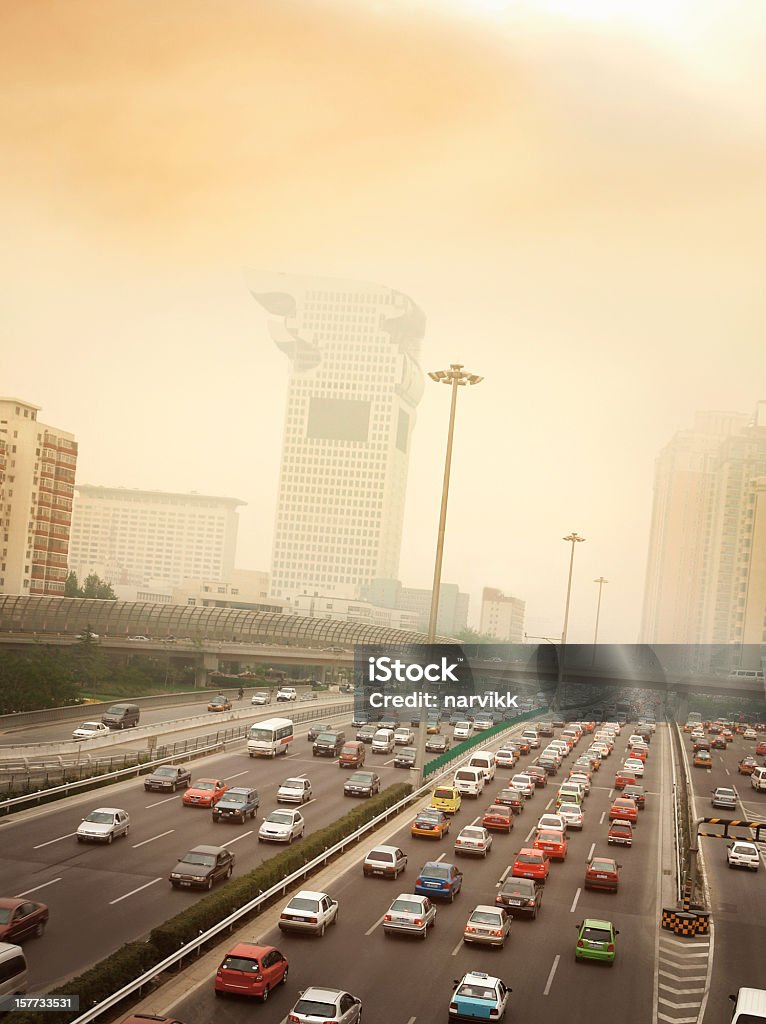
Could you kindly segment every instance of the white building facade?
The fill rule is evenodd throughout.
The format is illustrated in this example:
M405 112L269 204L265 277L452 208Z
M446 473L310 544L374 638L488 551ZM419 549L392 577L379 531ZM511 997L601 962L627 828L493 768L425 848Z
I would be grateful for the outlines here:
M518 644L523 643L524 631L525 601L515 597L506 595L498 589L485 587L482 592L482 602L479 632L497 639L498 642Z

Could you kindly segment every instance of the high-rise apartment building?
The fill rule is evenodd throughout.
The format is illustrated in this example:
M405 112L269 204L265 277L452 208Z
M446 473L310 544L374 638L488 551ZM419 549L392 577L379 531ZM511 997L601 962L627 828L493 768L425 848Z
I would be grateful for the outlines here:
M283 598L305 592L357 598L360 588L376 577L396 578L398 570L411 435L424 379L418 361L425 316L410 298L390 288L360 282L255 272L250 281L253 296L269 315L270 336L289 361L287 401L271 573L273 596Z
M66 577L78 446L72 433L41 423L37 417L40 407L15 398L0 398L0 526L2 533L0 568L0 594L63 596Z
M479 633L496 638L498 642L518 644L523 643L524 631L525 601L515 597L506 595L498 589L485 587L482 592L482 601Z
M432 591L428 588L418 588L404 587L399 580L385 579L375 579L369 586L364 588L363 596L374 605L414 613L416 617L414 628L421 632L428 632ZM456 584L442 583L440 587L440 593L436 627L436 636L454 638L467 628L469 601L469 595L460 591Z
M113 583L177 587L185 578L228 579L233 571L238 527L237 507L246 503L235 498L83 485L77 485L72 524L70 566L81 579L93 571Z
M766 476L766 402L759 403L754 416L736 413L698 413L692 430L678 432L657 459L642 624L640 641L647 643L710 644L734 644L746 642L760 643L764 638L766 563L762 557L765 516L762 479Z

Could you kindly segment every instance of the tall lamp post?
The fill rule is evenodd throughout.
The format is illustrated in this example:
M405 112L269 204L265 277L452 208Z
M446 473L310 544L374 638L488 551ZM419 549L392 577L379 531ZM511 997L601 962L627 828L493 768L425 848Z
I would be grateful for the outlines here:
M599 585L597 605L595 625L594 636L594 649L597 644L601 603L603 586L604 584L610 582L602 576L592 581Z
M579 536L575 531L562 538L566 542L571 543L571 547L567 587L564 617L561 640L561 649L558 664L558 676L556 694L554 700L555 708L559 710L563 673L563 662L567 637L570 606L574 553L576 544L585 541L584 537Z
M457 396L459 387L476 385L482 381L483 377L467 372L462 364L450 364L450 370L429 372L429 376L434 382L449 385L451 389L451 401L438 532L428 631L428 643L433 644L436 635L447 511ZM421 713L418 729L416 762L418 775L418 786L422 785L425 749L426 723Z

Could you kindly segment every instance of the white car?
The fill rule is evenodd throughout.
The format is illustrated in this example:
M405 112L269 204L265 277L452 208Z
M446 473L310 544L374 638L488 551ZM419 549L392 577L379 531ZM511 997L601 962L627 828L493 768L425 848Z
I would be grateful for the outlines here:
M568 829L575 829L580 830L583 828L584 814L579 804L574 803L561 803L558 814L564 821Z
M251 700L251 704L256 706L265 705L270 703L270 693L262 692L257 692L252 696Z
M591 784L591 779L585 774L577 772L571 772L568 782L577 783L582 786L586 795L590 794Z
M473 726L471 722L467 721L460 721L455 724L453 731L453 739L466 739L471 737L473 730Z
M567 828L567 823L565 817L560 813L544 813L539 819L537 827L538 830L556 830L566 832Z
M83 724L73 731L72 737L74 740L83 739L88 739L110 735L110 729L104 723L96 721L83 722Z
M394 742L396 746L408 746L414 744L415 739L414 732L409 727L402 727L396 729L394 733Z
M456 838L454 845L454 851L456 855L474 855L486 857L492 848L493 837L486 828L468 825L464 827Z
M277 689L276 700L278 702L293 701L297 701L297 692L294 687L284 686Z
M623 766L623 771L631 773L637 777L642 777L644 774L644 762L639 758L627 758Z
M79 843L89 841L111 843L115 838L128 835L130 827L130 818L128 812L120 808L106 807L100 807L91 812L81 823L76 832L76 838Z
M283 842L292 843L293 839L302 837L305 830L305 820L299 811L280 809L272 812L264 818L263 823L258 833L258 841Z
M346 991L312 986L303 991L286 1018L292 1024L315 1024L320 1021L324 1024L360 1024L362 1017L362 1001Z
M312 786L310 780L304 777L297 777L288 779L279 786L277 794L277 803L295 803L302 804L309 801L312 797Z
M504 908L487 905L478 905L469 917L464 929L463 939L466 944L473 943L503 947L510 931L512 918Z
M744 731L743 736L743 740L757 740L757 732L753 729L749 728Z
M729 868L744 867L757 872L760 862L760 856L758 848L753 842L734 841L727 849L727 860Z
M501 748L495 753L497 767L509 768L513 768L518 758L518 756L514 750Z
M423 940L427 937L428 929L435 925L436 909L430 900L423 895L407 894L400 894L393 902L384 916L382 925L386 936L397 932L419 935Z
M517 774L511 780L511 786L524 794L525 799L531 799L534 794L535 785L533 779L529 776L525 774Z
M337 923L338 915L338 902L325 893L316 891L302 890L296 894L282 910L278 924L281 931L304 931L323 936L328 925Z
M143 635L137 635L128 637L128 641L139 642L150 642L150 637Z

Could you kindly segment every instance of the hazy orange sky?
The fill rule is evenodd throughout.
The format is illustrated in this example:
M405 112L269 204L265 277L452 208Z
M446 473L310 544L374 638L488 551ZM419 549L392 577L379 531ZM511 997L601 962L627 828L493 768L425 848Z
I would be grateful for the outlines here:
M569 550L560 538L574 528L588 539L578 550L569 639L592 638L598 575L607 576L599 638L630 643L638 635L655 454L700 409L750 410L765 395L766 5L760 0L615 0L606 19L605 0L335 0L113 0L0 0L0 134L3 393L36 402L44 421L73 431L80 442L79 482L234 495L243 499L238 564L246 569L269 566L287 370L245 285L244 267L260 267L376 281L405 291L427 312L424 371L460 361L487 379L460 400L443 578L470 590L475 622L481 586L493 585L526 599L529 633L560 633ZM430 586L448 407L446 389L429 386L419 409L413 444L400 576L407 585Z

